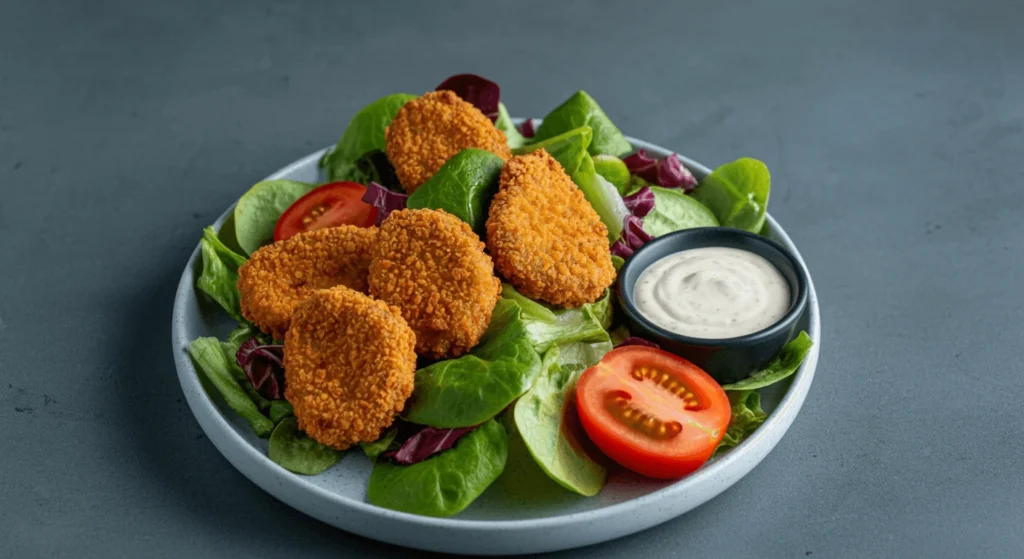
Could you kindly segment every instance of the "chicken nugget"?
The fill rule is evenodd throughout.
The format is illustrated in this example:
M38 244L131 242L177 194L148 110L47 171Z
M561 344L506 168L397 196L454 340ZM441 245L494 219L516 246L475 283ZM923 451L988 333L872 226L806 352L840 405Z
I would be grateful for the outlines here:
M284 341L285 397L292 405L300 429L322 444L341 450L359 442L373 442L402 410L413 389L416 363L414 334L402 317L398 309L343 286L316 291L297 305Z
M511 155L505 136L480 110L460 98L453 91L434 91L408 102L400 109L386 130L386 153L403 188L410 194L437 172L445 162L463 149L477 148L489 151L507 160Z
M367 289L367 278L370 261L370 248L377 237L377 229L344 225L297 234L290 238L258 249L244 265L240 266L237 286L240 292L240 305L243 316L276 339L282 339L289 326L291 315L296 305L316 290L342 285L365 293Z
M595 301L615 279L607 238L607 229L583 194L555 159L541 149L528 154L511 158L504 167L500 178L499 191L493 198L486 227L488 247L499 273L523 295L568 308Z
M441 358L462 355L476 345L489 324L492 312L500 297L501 283L495 275L492 261L484 251L484 244L466 223L445 211L425 209L409 209L391 213L383 223L374 248L369 277L369 292L375 298L397 307L416 335L416 353L434 358Z

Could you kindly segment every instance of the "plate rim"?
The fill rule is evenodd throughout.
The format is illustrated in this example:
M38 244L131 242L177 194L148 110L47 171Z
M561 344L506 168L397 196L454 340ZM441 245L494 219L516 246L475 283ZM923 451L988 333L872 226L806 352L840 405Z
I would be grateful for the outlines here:
M217 405L203 388L187 351L189 341L184 319L186 292L195 290L194 281L200 250L198 242L188 260L176 290L172 316L172 348L179 381L193 415L220 453L238 470L255 484L293 508L340 528L338 524L291 502L292 492L307 492L333 505L375 517L431 529L455 529L472 532L517 531L558 528L575 524L599 521L661 502L738 468L744 471L730 482L711 490L709 495L690 507L645 524L644 529L680 515L710 500L748 474L781 440L802 406L814 377L821 345L820 311L812 277L809 272L808 331L815 343L776 407L754 434L715 462L676 482L636 498L591 510L536 518L512 520L480 520L428 517L383 508L327 490L308 481L305 477L290 473L271 461L262 450L250 444L226 421ZM317 162L330 147L326 147L300 158L271 174L265 180L280 178ZM278 485L272 488L254 477L234 453L239 452L259 468L268 470ZM798 262L807 270L806 263L787 232L768 214L767 219L783 244L793 252ZM377 539L413 546L398 535L390 540L379 537L371 527L346 526L342 529ZM654 144L628 137L633 147L657 153L674 153ZM701 177L711 172L707 167L680 154L681 162ZM639 531L631 530L594 539L591 543L597 543ZM212 226L219 228L232 211L235 204L231 204ZM578 545L542 546L549 550L570 548ZM423 549L450 550L458 547L422 546ZM753 454L754 462L743 466L736 466ZM763 444L770 444L758 458L758 451ZM762 443L763 439L775 437L775 442ZM217 436L209 436L214 429Z

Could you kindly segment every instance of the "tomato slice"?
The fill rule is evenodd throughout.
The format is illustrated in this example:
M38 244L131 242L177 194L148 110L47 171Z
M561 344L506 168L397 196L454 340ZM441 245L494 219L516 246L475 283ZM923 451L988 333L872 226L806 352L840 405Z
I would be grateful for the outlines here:
M731 408L726 394L715 380L704 371L687 360L662 350L643 346L625 346L609 352L600 362L583 373L576 388L578 414L585 431L601 451L626 468L649 477L668 479L681 477L695 470L708 460L725 434L731 415Z
M374 225L378 212L377 208L361 200L366 192L366 186L353 182L334 182L319 186L297 200L283 213L276 224L273 237L275 242L289 238L299 233L342 225L353 225L363 227Z

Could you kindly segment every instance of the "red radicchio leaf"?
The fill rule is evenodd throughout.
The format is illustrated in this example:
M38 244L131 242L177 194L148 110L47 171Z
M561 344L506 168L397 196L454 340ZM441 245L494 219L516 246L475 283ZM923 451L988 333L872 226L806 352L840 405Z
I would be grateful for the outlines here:
M653 342L634 336L630 336L615 346L615 348L626 346L643 346L655 348L660 349L659 345Z
M236 361L243 370L255 390L264 397L270 399L283 399L284 383L283 345L262 345L255 336L241 344L236 354Z
M407 440L396 450L384 453L383 457L389 458L394 462L401 465L411 465L422 461L436 454L449 449L464 435L475 429L477 427L470 427L450 429L444 429L432 427L425 427Z
M630 215L625 218L623 231L620 238L610 247L611 253L624 259L632 256L633 252L655 238L642 229L642 222L640 218L635 216Z
M677 154L674 153L669 156L661 160L657 164L657 184L669 188L682 188L685 192L689 192L695 189L697 182L695 178L692 174L681 162Z
M498 118L498 105L500 98L500 89L497 84L482 77L474 74L458 74L448 78L438 86L436 90L449 90L454 92L462 99L472 104L477 108L493 122Z
M533 123L533 119L526 119L519 127L519 133L526 138L531 138L535 136L536 131Z
M641 218L645 217L655 206L655 199L653 191L649 187L645 186L633 194L623 197L623 201L634 217Z
M687 192L692 191L697 186L697 181L690 171L683 165L677 154L672 154L664 158L657 160L647 155L646 151L642 149L624 159L630 172L653 184L667 188L681 188Z
M376 222L376 226L380 226L391 212L403 209L406 207L408 195L390 190L378 183L371 181L366 191L361 200L377 208L378 212Z

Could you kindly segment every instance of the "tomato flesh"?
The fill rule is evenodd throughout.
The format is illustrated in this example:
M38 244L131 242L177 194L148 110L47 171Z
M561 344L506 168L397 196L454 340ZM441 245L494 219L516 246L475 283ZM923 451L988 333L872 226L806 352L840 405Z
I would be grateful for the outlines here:
M274 231L274 241L281 241L302 232L310 231L342 225L351 225L366 227L374 225L378 214L377 208L363 201L363 196L366 192L366 186L353 182L335 182L319 186L294 202L279 218Z
M646 476L663 479L676 479L692 472L708 461L725 434L731 415L731 409L727 396L717 382L704 371L687 360L662 350L643 346L626 346L611 351L596 365L586 370L578 381L576 390L578 415L586 433L601 451L626 468Z

